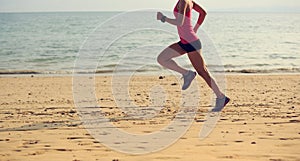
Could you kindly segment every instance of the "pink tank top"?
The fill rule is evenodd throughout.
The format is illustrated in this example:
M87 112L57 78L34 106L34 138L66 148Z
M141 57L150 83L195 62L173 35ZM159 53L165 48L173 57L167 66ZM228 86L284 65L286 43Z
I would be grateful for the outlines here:
M180 38L180 40L183 44L187 44L195 41L199 39L194 31L192 23L191 19L192 20L191 16L192 14L192 10L193 6L189 6L191 7L186 11L186 13L183 25L181 26L177 26L178 33ZM179 0L175 7L173 12L175 17L177 18L179 13L178 14L179 9L178 11Z

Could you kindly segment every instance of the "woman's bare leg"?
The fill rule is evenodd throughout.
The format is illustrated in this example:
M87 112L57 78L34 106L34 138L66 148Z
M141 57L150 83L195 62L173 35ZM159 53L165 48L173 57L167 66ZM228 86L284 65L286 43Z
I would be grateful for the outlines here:
M188 53L188 56L193 66L199 75L205 80L209 87L213 90L217 97L218 98L223 98L224 96L224 95L220 90L216 82L212 76L210 74L206 66L203 58L201 54L201 50L197 50L199 51L196 51Z
M173 60L171 59L180 56L186 53L177 43L175 43L171 45L170 46L163 50L157 58L158 63L164 67L182 74L184 74L188 72L189 71L181 67Z

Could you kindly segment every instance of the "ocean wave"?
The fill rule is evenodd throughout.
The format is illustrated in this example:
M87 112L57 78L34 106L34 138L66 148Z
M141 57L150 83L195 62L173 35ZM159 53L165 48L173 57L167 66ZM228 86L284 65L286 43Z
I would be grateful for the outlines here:
M238 69L231 70L229 69L224 71L227 73L250 73L248 74L253 73L300 73L300 68L276 68L272 69Z
M138 73L145 74L149 73L153 74L157 73L158 74L162 72L163 71L153 68L149 69L139 69L135 70L129 69L116 70L112 69L104 69L93 71L88 70L84 70L78 71L74 73L72 70L60 71L48 71L28 70L0 70L0 75L32 75L47 74L51 75L56 74L70 75L75 74L113 74L120 73L127 74ZM217 70L213 70L210 72L215 73L223 73L223 72L227 73L231 73L256 74L254 73L261 74L266 73L270 74L275 73L283 73L281 74L288 73L300 73L300 68L276 68L272 69L227 69L219 71Z
M20 74L43 74L39 72L38 71L26 70L25 70L0 70L0 75L5 75Z

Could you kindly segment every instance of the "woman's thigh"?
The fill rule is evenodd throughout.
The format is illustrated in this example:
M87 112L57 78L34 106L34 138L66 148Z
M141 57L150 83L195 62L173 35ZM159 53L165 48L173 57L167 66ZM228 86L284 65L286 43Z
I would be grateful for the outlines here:
M206 65L204 60L202 56L202 51L200 50L196 51L195 51L188 53L188 56L193 66L196 70L201 72L202 71L206 71Z
M176 43L172 44L162 51L158 57L158 60L168 60L182 55L186 53L186 51L181 48L178 44L179 43Z

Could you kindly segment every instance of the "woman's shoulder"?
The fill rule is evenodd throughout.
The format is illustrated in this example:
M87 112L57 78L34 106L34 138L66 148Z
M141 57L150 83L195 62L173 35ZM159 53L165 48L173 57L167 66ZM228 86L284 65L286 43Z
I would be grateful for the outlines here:
M188 4L193 1L191 0L179 0L179 3L186 4Z
M188 5L192 5L193 3L193 1L191 0L179 0L179 5L183 5L183 6L187 4Z

